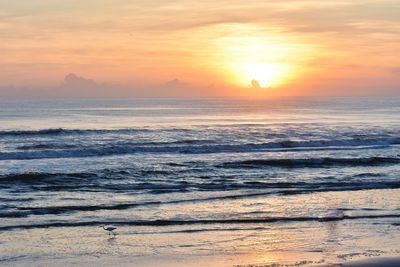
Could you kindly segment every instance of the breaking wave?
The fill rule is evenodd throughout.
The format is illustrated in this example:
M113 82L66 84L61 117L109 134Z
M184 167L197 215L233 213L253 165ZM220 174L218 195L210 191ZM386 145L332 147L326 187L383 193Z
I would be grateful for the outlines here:
M375 166L396 164L400 163L400 157L379 157L357 158L335 158L325 157L323 158L309 158L287 159L261 159L247 160L231 162L226 162L218 166L220 167L233 168L250 168L271 167L294 168L314 168L337 167L346 167L369 166Z
M122 155L140 153L168 153L191 154L226 153L275 152L306 151L331 150L343 150L376 149L384 148L388 146L400 144L400 138L380 138L376 139L327 140L309 141L287 141L287 140L263 143L242 143L218 144L216 140L198 139L185 139L166 142L134 142L130 141L87 144L83 143L39 143L27 144L17 147L17 151L0 152L0 160L25 160L32 159L88 157L105 156Z

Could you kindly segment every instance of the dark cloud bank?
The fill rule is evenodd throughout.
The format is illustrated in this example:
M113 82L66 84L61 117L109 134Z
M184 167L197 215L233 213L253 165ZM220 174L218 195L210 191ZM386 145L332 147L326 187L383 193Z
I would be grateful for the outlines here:
M100 83L94 80L79 76L73 73L66 75L60 85L51 88L29 87L18 87L12 86L0 87L0 98L65 98L88 97L157 97L191 96L201 96L202 91L200 89L178 79L173 79L162 84L146 85L122 85L107 83Z

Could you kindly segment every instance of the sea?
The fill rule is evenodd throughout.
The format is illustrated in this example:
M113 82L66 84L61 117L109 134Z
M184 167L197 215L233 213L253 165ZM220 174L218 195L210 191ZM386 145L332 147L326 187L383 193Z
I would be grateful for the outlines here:
M46 263L86 256L84 263L91 263L91 256L136 260L170 258L180 254L181 259L199 257L209 263L216 257L233 256L221 262L229 265L280 262L291 259L304 260L303 254L321 262L335 262L358 256L399 254L400 206L400 97L272 97L263 99L215 98L171 98L20 100L0 100L0 259L0 265L30 265L35 262ZM112 225L118 228L114 243L102 243L102 238L109 235L97 226ZM82 238L69 237L77 231L93 243L82 248Z

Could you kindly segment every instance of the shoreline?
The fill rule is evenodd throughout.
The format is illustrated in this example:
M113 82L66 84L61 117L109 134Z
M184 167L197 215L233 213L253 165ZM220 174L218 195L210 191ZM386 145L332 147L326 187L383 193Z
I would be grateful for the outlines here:
M169 267L234 267L396 267L400 266L400 256L383 256L385 255L357 259L341 262L332 261L324 264L324 260L311 259L303 258L302 260L289 262L285 261L249 263L245 263L246 259L242 258L243 255L232 255L229 257L219 256L184 258L174 255L155 257L150 259L146 257L119 257L115 255L102 256L86 255L86 257L70 257L61 258L45 257L38 261L34 261L26 259L22 256L16 256L14 261L2 262L2 266L48 266L52 265L57 266L96 266L100 267L105 266L117 266L126 267L130 266Z

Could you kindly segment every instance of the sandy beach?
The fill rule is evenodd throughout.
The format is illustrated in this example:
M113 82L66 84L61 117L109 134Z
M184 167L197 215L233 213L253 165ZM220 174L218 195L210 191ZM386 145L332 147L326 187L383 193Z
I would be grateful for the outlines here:
M391 240L386 239L391 245L381 249L350 253L343 251L328 251L316 249L309 249L300 244L294 247L288 237L286 244L291 249L260 249L264 244L257 246L257 242L250 245L236 239L243 239L245 235L255 234L254 230L240 230L247 233L220 236L227 229L204 235L194 232L190 234L177 234L174 228L163 229L164 233L146 235L142 229L131 230L127 227L123 227L115 238L93 228L79 228L71 229L65 228L15 232L10 232L3 236L0 260L1 266L124 266L177 267L181 266L194 267L269 267L306 266L325 267L330 266L365 267L392 267L399 266L400 256L392 257L400 253L395 248L398 236ZM145 229L154 232L160 231L153 229Z
M117 226L116 236L110 235L97 225L85 226L70 225L46 227L45 225L22 229L3 229L1 234L0 249L0 262L2 266L163 266L167 267L184 266L238 267L295 266L396 266L399 257L389 258L400 254L398 243L400 236L397 217L354 219L350 217L335 220L258 222L244 223L233 222L228 224L210 223L168 225L164 223L157 226L149 226L131 225L126 221ZM319 197L336 199L340 196L344 198L351 197L338 193L324 193ZM272 201L262 197L255 197L251 202L247 199L245 204L251 206L256 203ZM360 198L364 195L382 194L381 190L359 192L353 197ZM391 190L384 193L388 202L391 196L395 199L400 190ZM298 203L303 201L297 197ZM289 204L289 197L285 202ZM226 202L227 206L232 205Z

